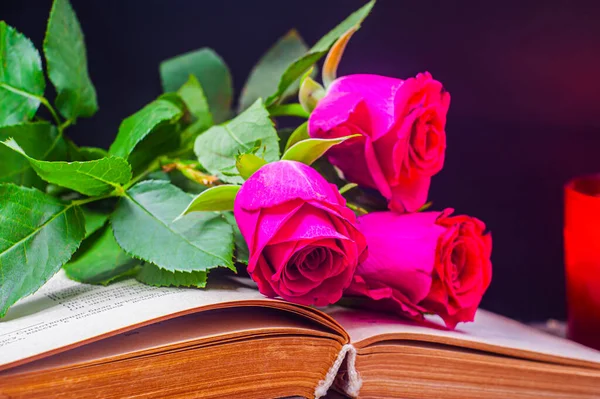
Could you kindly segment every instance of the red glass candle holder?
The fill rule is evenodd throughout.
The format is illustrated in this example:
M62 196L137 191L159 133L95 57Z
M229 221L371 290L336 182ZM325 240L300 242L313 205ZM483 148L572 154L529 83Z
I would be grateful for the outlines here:
M565 219L564 234L568 311L568 332L569 338L588 346L600 349L600 174L575 178L565 186Z

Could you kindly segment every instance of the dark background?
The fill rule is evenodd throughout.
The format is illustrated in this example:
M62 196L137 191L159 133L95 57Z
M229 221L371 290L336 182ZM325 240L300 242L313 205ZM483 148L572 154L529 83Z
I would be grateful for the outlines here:
M600 171L600 8L595 2L539 1L426 1L379 0L372 14L351 41L340 69L340 74L371 73L405 78L428 69L449 91L453 97L447 125L448 145L446 168L434 178L430 196L435 208L452 207L485 220L494 237L494 280L482 303L485 308L523 320L541 320L549 317L564 318L566 313L562 248L562 186L571 176ZM91 77L97 88L100 111L93 119L80 121L68 133L80 144L107 147L116 134L120 121L160 94L158 67L161 60L204 46L212 47L229 63L237 94L254 62L276 39L295 26L310 45L366 1L358 0L193 1L189 0L72 0L86 36ZM40 48L51 0L0 0L0 17L25 34Z

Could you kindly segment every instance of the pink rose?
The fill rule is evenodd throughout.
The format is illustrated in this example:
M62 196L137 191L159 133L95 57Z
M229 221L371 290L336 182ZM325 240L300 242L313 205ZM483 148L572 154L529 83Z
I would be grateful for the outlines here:
M442 212L425 212L401 215L391 212L377 212L360 217L358 223L359 228L366 238L369 246L369 255L366 261L359 265L351 286L345 293L349 296L363 296L380 302L370 304L375 307L391 309L414 318L422 318L422 313L435 313L442 317L449 328L454 328L458 322L472 321L483 295L491 281L491 235L485 232L485 224L478 219L467 216L450 216L452 210L448 209Z
M287 300L301 304L322 306L336 302L341 298L344 289L348 287L359 262L366 258L366 240L355 226L356 218L352 211L345 206L345 201L334 185L330 184L317 172L307 165L293 161L280 161L265 165L255 173L242 185L234 204L234 214L239 227L248 245L250 253L248 272L257 284L260 292L269 297L279 296Z
M415 211L426 203L431 177L442 170L446 146L445 123L451 96L443 88L441 83L433 79L429 73L423 73L405 80L373 75L349 75L335 80L310 116L308 128L311 137L332 138L355 134L363 135L330 149L327 154L330 162L340 168L348 180L364 186L378 189L387 200L389 208L398 212Z

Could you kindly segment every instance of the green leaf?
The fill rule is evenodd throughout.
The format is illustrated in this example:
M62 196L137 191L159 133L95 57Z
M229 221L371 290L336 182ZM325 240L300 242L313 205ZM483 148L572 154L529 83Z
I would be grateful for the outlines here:
M315 109L318 103L326 94L325 88L315 81L310 77L305 77L300 85L300 89L298 97L302 108L305 112L310 113Z
M12 137L22 149L36 159L51 160L62 160L67 158L67 150L65 141L59 136L56 128L51 124L45 122L41 123L30 123L1 127L0 130L0 141L4 141ZM31 166L28 160L11 149L4 146L0 146L0 182L10 182L18 185L43 189L46 185L37 175Z
M323 37L311 48L310 52L328 51L335 42L350 29L354 27L359 28L363 21L370 13L375 4L375 0L372 0L358 10L353 13Z
M327 53L336 41L350 29L354 27L358 28L364 19L371 12L376 0L372 0L364 6L352 14L328 33L321 39L304 55L289 65L281 77L277 89L265 102L267 107L281 100L285 92L308 70Z
M116 240L128 254L155 264L164 269L171 271L203 271L219 266L224 266L234 269L232 261L233 239L231 226L218 214L206 212L195 213L180 220L174 221L187 206L191 197L166 181L144 181L131 188L119 202L111 218Z
M269 108L269 112L272 117L286 116L297 117L301 118L308 119L311 114L303 108L302 104L296 103L292 103L288 104L275 105Z
M128 163L124 159L117 157L104 158L92 161L76 162L64 162L60 161L54 162L36 160L27 155L23 150L12 138L1 143L5 146L19 153L26 158L39 177L48 182L54 184L71 189L83 194L91 196L96 196L106 194L123 184L127 183L131 178L131 169Z
M8 25L4 21L0 21L0 97L2 105L0 107L0 126L11 125L25 122L32 118L40 105L45 88L45 82L40 55L29 39Z
M107 151L105 149L96 147L80 147L76 145L73 141L65 137L63 138L66 143L67 150L67 154L66 159L62 159L60 160L81 161L86 161L95 160L109 156Z
M84 158L84 157L80 152L80 147L75 144L72 140L67 137L62 136L65 142L66 142L67 150L67 160L72 161L83 161L88 160Z
M158 130L166 124L172 124L177 122L183 115L183 110L172 102L165 99L157 99L144 107L143 109L125 119L121 124L116 138L110 147L109 154L127 159L142 140L152 133Z
M164 124L158 127L138 143L133 152L129 155L128 160L135 176L147 169L150 163L155 160L160 155L169 153L174 151L180 149L181 137L180 124ZM189 150L190 156L193 156L193 151Z
M203 90L195 75L190 75L188 80L178 91L179 96L182 98L188 110L195 119L192 124L187 127L181 134L182 146L186 148L193 146L193 142L196 137L213 125L213 119Z
M180 218L191 212L208 211L216 211L233 210L233 205L237 194L241 186L235 185L222 185L218 186L212 187L205 190L194 198L178 218Z
M191 180L186 176L179 170L175 169L168 174L170 182L177 187L188 193L192 195L196 195L207 189L206 186L199 183L195 180Z
M137 280L148 285L155 286L195 287L199 288L203 288L206 286L207 276L207 272L201 271L192 271L188 272L184 271L170 271L160 268L155 265L148 263L146 263L136 276Z
M157 171L149 173L146 177L147 180L161 180L169 182L171 181L171 179L168 173L167 173L162 170L157 170Z
M240 113L254 103L259 98L265 99L277 90L279 78L286 70L289 65L308 51L308 48L296 30L292 29L264 54L253 69L241 93L239 108ZM298 85L296 84L288 93L298 91Z
M281 159L284 160L291 160L301 162L310 165L319 158L324 155L327 150L334 146L343 142L348 139L360 136L361 135L352 135L343 137L331 139L308 139L298 142L288 149L283 155Z
M71 192L70 191L70 190L66 188L57 185L51 184L46 185L44 192L46 192L45 193L58 198Z
M292 134L296 129L297 128L287 127L283 127L285 128L281 128L277 129L277 133L279 137L280 154L285 152L285 150L287 142Z
M295 61L291 64L289 66L281 77L276 92L267 98L265 102L267 106L270 106L283 98L283 94L307 71L327 53L325 52L318 52L314 53L310 52L304 56Z
M107 151L101 148L95 147L80 147L79 146L78 151L83 160L89 161L104 158L109 156Z
M250 154L241 154L236 157L236 168L239 172L241 177L246 180L259 169L267 163L265 160L253 154L249 153Z
M212 116L209 109L209 106L202 87L194 75L190 75L188 80L178 91L179 96L181 97L191 114L207 128L213 124Z
M310 137L308 133L308 122L304 122L306 123L301 124L297 129L292 132L287 141L285 148L284 153L291 147L297 143L301 141L309 139Z
M109 215L108 214L89 209L90 208L81 208L83 212L85 221L85 238L87 238L103 227L108 219Z
M61 114L67 119L74 120L78 117L89 117L95 114L98 108L95 89L89 77L85 45L81 27L71 5L68 0L54 0L49 19L43 46L46 59L49 78L55 86L57 93L55 104Z
M242 184L244 180L239 176L230 176L237 172L235 163L237 154L251 152L256 142L260 140L261 146L257 154L268 162L272 162L279 159L278 135L260 98L249 108L235 118L222 125L212 127L196 139L194 149L200 163L208 171L225 182Z
M68 277L76 281L84 283L106 285L115 280L129 274L140 262L127 255L119 246L115 240L112 229L110 225L103 226L103 228L84 240L80 248L72 259L63 267Z
M160 72L163 88L165 92L172 92L177 91L180 87L186 83L190 75L194 75L198 80L203 89L207 99L211 113L216 123L222 122L228 119L231 113L231 105L233 93L231 76L229 70L223 60L211 49L207 48L203 48L198 50L186 53L164 61L160 65Z
M233 212L223 212L222 214L231 226L232 226L234 234L235 249L236 249L235 253L236 261L244 264L248 264L249 258L249 250L246 242L244 238L241 233L234 216Z
M160 95L157 99L158 100L165 100L170 102L177 107L183 110L187 109L186 108L186 104L181 97L177 92L167 92Z
M4 316L8 308L19 299L36 291L69 260L84 238L85 231L83 214L77 206L67 205L35 189L21 187L10 184L0 184L0 317Z
M339 193L343 195L344 194L349 191L359 186L355 183L347 183L339 189Z

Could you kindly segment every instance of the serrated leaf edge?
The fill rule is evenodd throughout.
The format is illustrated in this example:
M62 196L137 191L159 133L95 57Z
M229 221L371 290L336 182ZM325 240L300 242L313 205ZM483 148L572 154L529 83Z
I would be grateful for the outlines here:
M152 262L132 253L123 247L118 238L114 233L114 228L113 233L115 240L121 249L129 256L135 259L140 260L144 262L152 263ZM199 271L207 271L219 267L225 267L237 272L233 259L228 262L231 264L227 264L214 266L204 270L196 270ZM231 234L231 253L235 253L235 242L232 227ZM161 182L158 180L146 180L135 185L137 186L147 184L154 182ZM175 268L171 271L178 271L182 272L189 271L189 269L182 270L182 269ZM113 212L110 217L111 223L112 223ZM147 213L149 212L138 204ZM215 256L216 258L223 259L222 257ZM170 271L172 270L166 269L164 269ZM227 224L231 227L229 223Z

